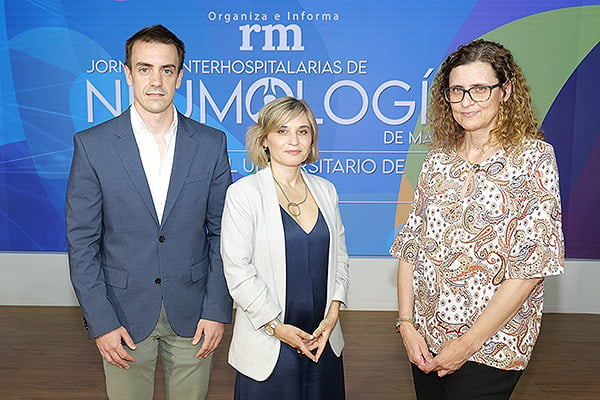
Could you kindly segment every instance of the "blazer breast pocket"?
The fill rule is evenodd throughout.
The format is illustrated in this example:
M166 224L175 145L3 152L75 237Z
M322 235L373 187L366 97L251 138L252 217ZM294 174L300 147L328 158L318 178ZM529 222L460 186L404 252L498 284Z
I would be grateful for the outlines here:
M208 173L199 173L201 174L196 174L191 176L187 176L183 184L184 186L188 185L192 185L205 182L209 179Z
M177 200L179 208L185 210L190 215L196 215L203 218L208 197L210 190L210 181L208 175L203 175L197 174L192 177L188 176L184 182Z

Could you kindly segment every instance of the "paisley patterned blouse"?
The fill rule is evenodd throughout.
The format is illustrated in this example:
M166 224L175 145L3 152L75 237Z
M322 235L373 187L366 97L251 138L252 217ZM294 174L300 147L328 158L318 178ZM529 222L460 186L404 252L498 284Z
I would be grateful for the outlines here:
M433 150L425 157L409 217L394 241L389 253L414 265L415 317L431 351L438 353L443 342L459 337L473 325L504 280L538 278L563 273L564 253L558 175L553 148L550 144L539 140L527 140L521 153L509 155L502 149L480 165L470 165L453 151ZM542 280L513 318L483 345L469 360L505 370L520 370L526 367L540 330L544 289Z

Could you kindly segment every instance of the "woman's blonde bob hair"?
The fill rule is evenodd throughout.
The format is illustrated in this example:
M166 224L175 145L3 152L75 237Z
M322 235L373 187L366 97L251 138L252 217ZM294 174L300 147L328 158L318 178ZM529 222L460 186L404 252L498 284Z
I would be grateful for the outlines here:
M461 46L444 61L434 79L431 89L427 115L428 130L432 135L432 147L454 150L462 143L464 136L464 129L454 119L451 107L444 97L444 90L449 87L449 77L452 70L456 67L476 62L489 63L502 86L501 90L505 91L509 83L512 87L512 92L509 98L500 104L497 125L490 132L490 141L498 144L508 151L512 149L519 148L525 138L532 138L543 139L543 135L539 128L532 109L530 91L521 68L516 63L510 51L498 43L481 39L477 39L465 45Z
M268 148L263 147L266 136L284 125L289 121L303 114L306 116L310 124L312 141L309 155L303 164L311 164L319 158L318 141L318 128L314 114L308 104L303 100L287 96L275 99L263 106L258 115L258 121L248 129L246 136L246 147L248 158L260 168L267 166L270 160Z

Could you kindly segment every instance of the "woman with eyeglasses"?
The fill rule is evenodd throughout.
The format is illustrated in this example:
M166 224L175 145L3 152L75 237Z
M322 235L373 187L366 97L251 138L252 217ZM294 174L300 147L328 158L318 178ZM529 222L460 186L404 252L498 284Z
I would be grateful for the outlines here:
M552 146L545 142L533 115L529 90L522 72L509 50L497 43L479 39L460 47L443 62L433 82L428 109L428 123L431 128L433 149L424 160L408 220L394 240L390 253L399 259L398 276L399 317L395 325L402 339L412 366L415 389L418 399L508 399L529 360L540 329L545 277L563 273L564 252L557 166Z

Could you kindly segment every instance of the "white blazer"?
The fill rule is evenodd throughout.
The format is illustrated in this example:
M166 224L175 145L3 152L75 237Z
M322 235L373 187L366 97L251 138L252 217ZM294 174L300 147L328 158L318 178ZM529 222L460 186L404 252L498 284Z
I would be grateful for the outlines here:
M277 362L281 342L277 338L266 335L264 325L278 316L283 322L285 315L286 293L286 260L284 231L275 184L270 167L266 167L255 174L242 178L230 186L227 192L222 220L221 241L221 252L228 289L237 306L232 340L229 352L229 363L239 372L258 381L264 381L270 376ZM345 305L349 281L348 272L348 257L345 242L345 234L338 207L338 197L334 185L329 181L302 171L302 175L329 227L330 241L328 262L327 311L332 301L336 300ZM334 353L339 356L345 345L339 320L328 340Z

